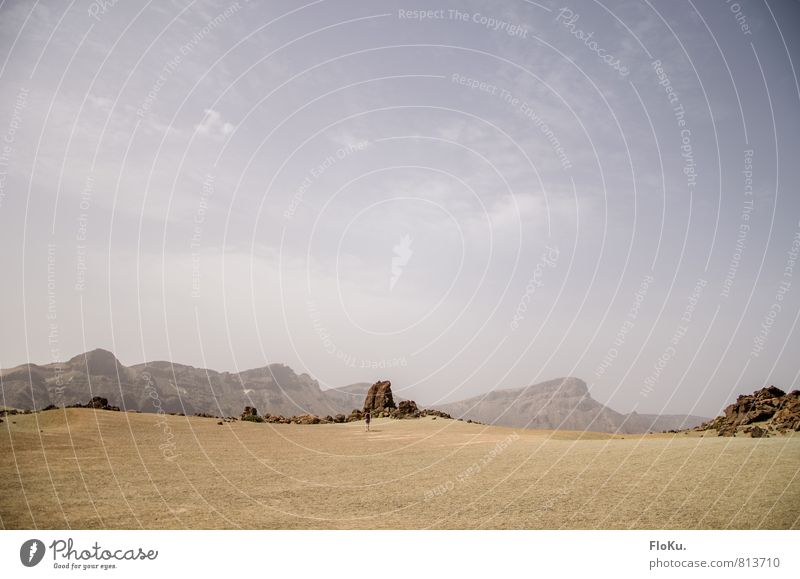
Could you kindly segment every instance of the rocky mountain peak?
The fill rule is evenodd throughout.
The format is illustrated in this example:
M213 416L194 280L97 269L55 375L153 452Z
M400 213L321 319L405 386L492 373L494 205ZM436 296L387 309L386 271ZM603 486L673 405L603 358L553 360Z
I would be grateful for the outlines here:
M67 363L72 369L92 375L100 375L114 377L120 372L124 371L124 367L119 361L113 353L104 349L98 348L71 358Z

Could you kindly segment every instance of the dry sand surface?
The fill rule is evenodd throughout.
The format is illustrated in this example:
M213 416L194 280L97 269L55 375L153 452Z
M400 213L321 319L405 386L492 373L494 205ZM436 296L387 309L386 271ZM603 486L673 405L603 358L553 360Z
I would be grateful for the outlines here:
M300 426L234 422L217 425L218 420L77 409L6 417L0 428L0 522L3 528L455 528L778 528L800 528L800 438L796 435L759 439L688 435L625 436L516 430L445 420L376 420L370 433L364 432L363 423Z

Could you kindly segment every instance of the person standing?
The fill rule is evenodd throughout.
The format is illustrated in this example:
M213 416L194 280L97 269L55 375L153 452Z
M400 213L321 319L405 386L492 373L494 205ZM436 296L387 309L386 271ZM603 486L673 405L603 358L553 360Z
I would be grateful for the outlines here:
M369 410L367 410L364 415L366 426L366 431L370 431L371 414Z

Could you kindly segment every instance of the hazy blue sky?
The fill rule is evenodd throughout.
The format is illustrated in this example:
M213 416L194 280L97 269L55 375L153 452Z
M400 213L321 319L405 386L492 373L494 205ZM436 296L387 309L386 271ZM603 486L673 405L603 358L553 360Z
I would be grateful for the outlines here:
M0 264L2 275L0 366L52 362L100 346L114 351L125 365L159 358L231 372L280 361L316 377L324 387L388 377L404 395L430 404L570 374L585 379L597 399L623 411L715 413L734 396L771 382L785 389L798 388L800 266L794 263L800 243L800 95L796 68L800 59L800 5L795 1L685 2L458 2L340 1L240 2L3 2L0 9Z

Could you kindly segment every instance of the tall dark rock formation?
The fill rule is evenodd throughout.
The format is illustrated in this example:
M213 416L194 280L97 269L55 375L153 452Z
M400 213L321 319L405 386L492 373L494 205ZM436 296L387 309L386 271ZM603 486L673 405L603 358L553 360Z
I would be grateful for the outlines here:
M392 393L390 381L378 381L369 388L364 404L364 411L378 412L396 408Z

